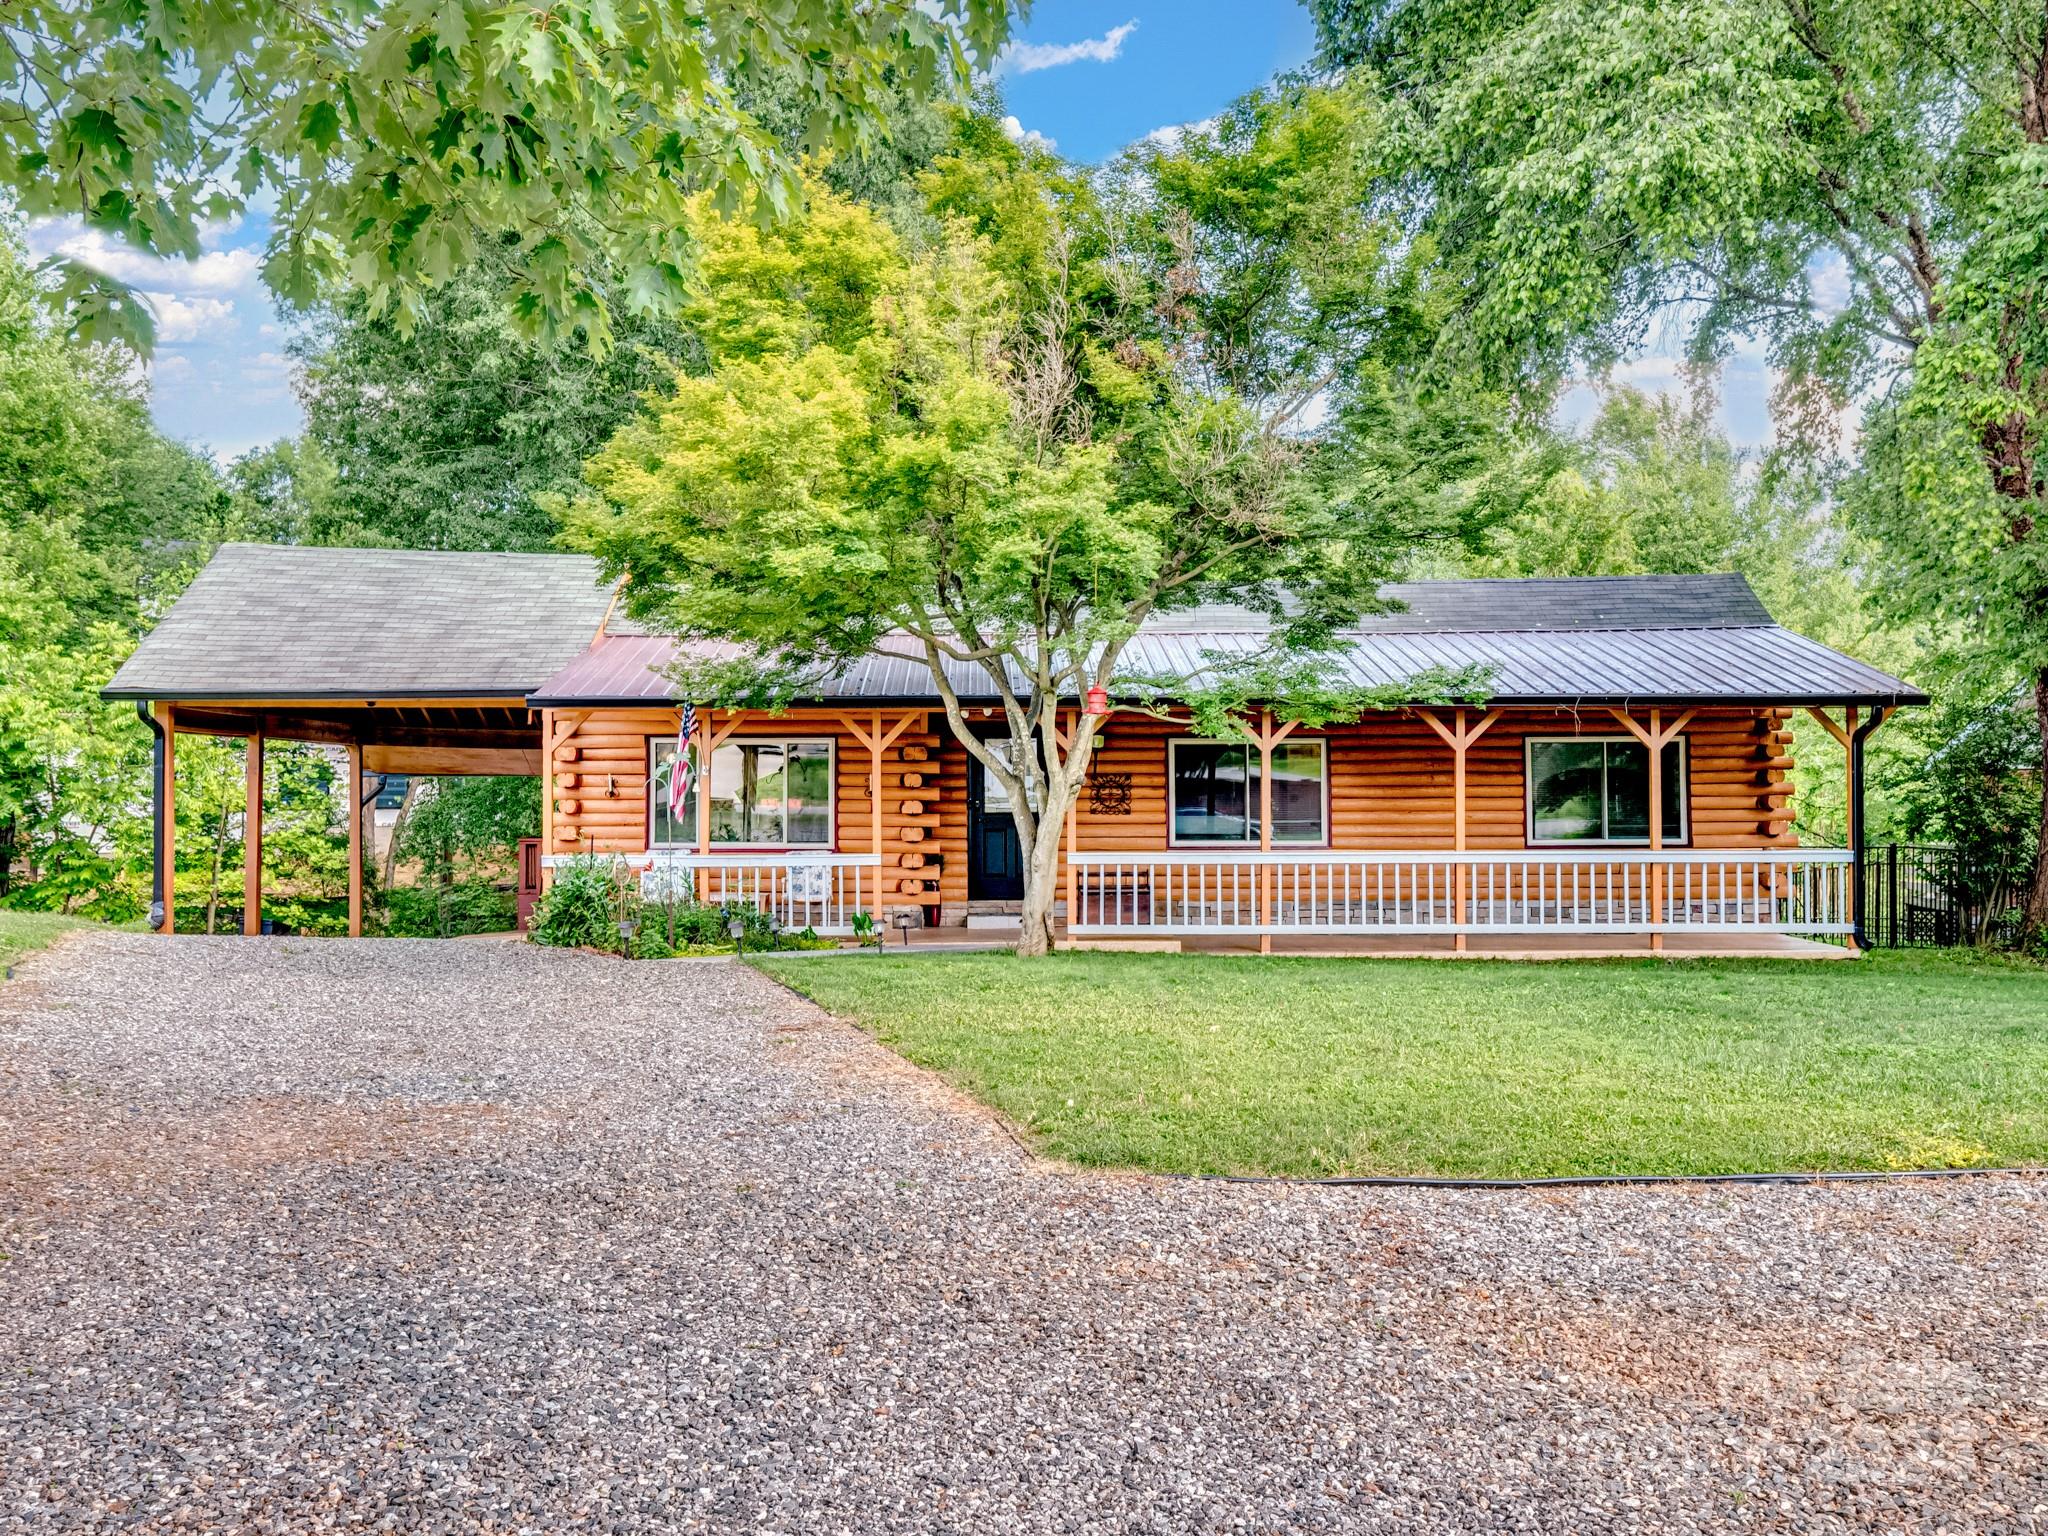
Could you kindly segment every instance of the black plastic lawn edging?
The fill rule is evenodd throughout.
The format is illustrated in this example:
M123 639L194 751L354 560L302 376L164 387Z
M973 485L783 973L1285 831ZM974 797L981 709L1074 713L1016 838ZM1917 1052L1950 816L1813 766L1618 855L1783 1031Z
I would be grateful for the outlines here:
M2002 1176L2039 1176L2048 1173L2048 1167L2034 1166L1699 1174L1625 1174L1503 1178L1377 1175L1313 1176L1167 1173L1159 1176L1183 1181L1340 1187L1408 1187L1455 1190L1497 1190L1681 1184L1726 1185L1812 1184Z

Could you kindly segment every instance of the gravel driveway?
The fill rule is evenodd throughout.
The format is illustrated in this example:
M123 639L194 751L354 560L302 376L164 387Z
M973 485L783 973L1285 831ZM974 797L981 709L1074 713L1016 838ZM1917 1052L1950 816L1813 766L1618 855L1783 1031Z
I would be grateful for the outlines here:
M1031 1532L2048 1530L2048 1182L2005 1178L1875 1186L1443 1193L1202 1184L1069 1173L1031 1163L999 1127L931 1080L752 973L724 961L624 965L508 944L91 936L27 963L0 1005L0 1530Z

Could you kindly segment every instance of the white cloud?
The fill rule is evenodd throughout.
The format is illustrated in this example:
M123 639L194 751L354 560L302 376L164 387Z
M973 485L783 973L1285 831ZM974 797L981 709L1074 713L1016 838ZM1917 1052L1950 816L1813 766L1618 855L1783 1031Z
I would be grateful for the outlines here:
M289 372L293 361L286 355L270 350L249 356L241 360L240 371L244 378L253 382L273 382Z
M996 70L1025 74L1085 61L1103 63L1112 61L1120 55L1125 40L1136 30L1138 24L1135 19L1111 29L1101 37L1060 44L1014 42L1006 46L997 59Z
M1813 298L1825 315L1833 316L1848 306L1851 295L1850 278L1846 261L1839 252L1830 252L1810 265L1808 270Z
M1147 133L1141 142L1168 152L1178 149L1189 134L1204 135L1213 132L1218 122L1218 117L1211 116L1195 121L1161 126Z
M40 257L57 253L78 260L123 282L154 292L184 295L255 293L261 286L261 253L252 249L209 249L196 259L169 258L140 251L97 230L88 229L74 218L34 220L27 233L31 250Z
M206 297L188 298L159 290L142 290L155 317L158 342L169 343L219 339L220 329L232 321L235 311L233 302L226 299Z
M1010 139L1028 148L1035 148L1050 152L1056 150L1056 140L1034 129L1025 129L1016 115L1006 115L1002 121L1003 130Z

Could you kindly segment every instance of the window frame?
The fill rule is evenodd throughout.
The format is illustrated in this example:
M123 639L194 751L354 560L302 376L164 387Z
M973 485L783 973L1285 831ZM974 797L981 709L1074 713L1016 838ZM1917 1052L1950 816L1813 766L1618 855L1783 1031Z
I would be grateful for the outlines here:
M1643 742L1630 734L1543 735L1531 734L1524 736L1524 845L1533 848L1566 848L1595 847L1649 848L1652 840L1647 834L1641 838L1538 838L1535 833L1533 753L1538 746L1554 745L1631 744L1642 748ZM1678 750L1678 836L1663 838L1662 848L1691 846L1690 806L1690 751L1688 737L1682 732L1672 739ZM1608 759L1603 749L1601 801L1603 835L1609 822ZM1660 762L1651 771L1662 771Z
M1174 736L1167 739L1166 774L1166 826L1169 849L1259 850L1261 841L1251 826L1256 811L1247 808L1248 838L1239 842L1216 839L1184 840L1177 835L1176 754L1183 745L1214 747L1241 746L1248 755L1247 785L1260 760L1256 743L1190 736ZM1285 744L1315 744L1319 747L1320 767L1319 775L1321 836L1315 841L1272 842L1273 850L1328 850L1331 846L1331 740L1325 735L1290 736Z
M719 742L719 746L771 745L785 747L795 744L824 744L827 748L828 794L826 803L828 838L820 843L769 842L727 843L712 839L708 846L711 853L777 852L812 853L838 852L837 791L837 757L839 741L837 735L800 733L787 735L736 735ZM674 747L674 734L647 735L646 820L647 847L649 851L668 850L695 852L700 846L694 835L682 842L657 842L655 836L657 805L657 750L664 744ZM700 787L709 770L708 761L696 787Z

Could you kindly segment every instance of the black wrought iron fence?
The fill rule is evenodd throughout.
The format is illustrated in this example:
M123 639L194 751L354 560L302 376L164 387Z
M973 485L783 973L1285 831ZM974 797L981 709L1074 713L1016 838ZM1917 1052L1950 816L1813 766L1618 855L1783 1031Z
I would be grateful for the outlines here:
M2015 872L1944 845L1889 843L1866 847L1861 881L1863 924L1868 944L1879 947L1942 947L2009 943L2017 936L2022 890Z

